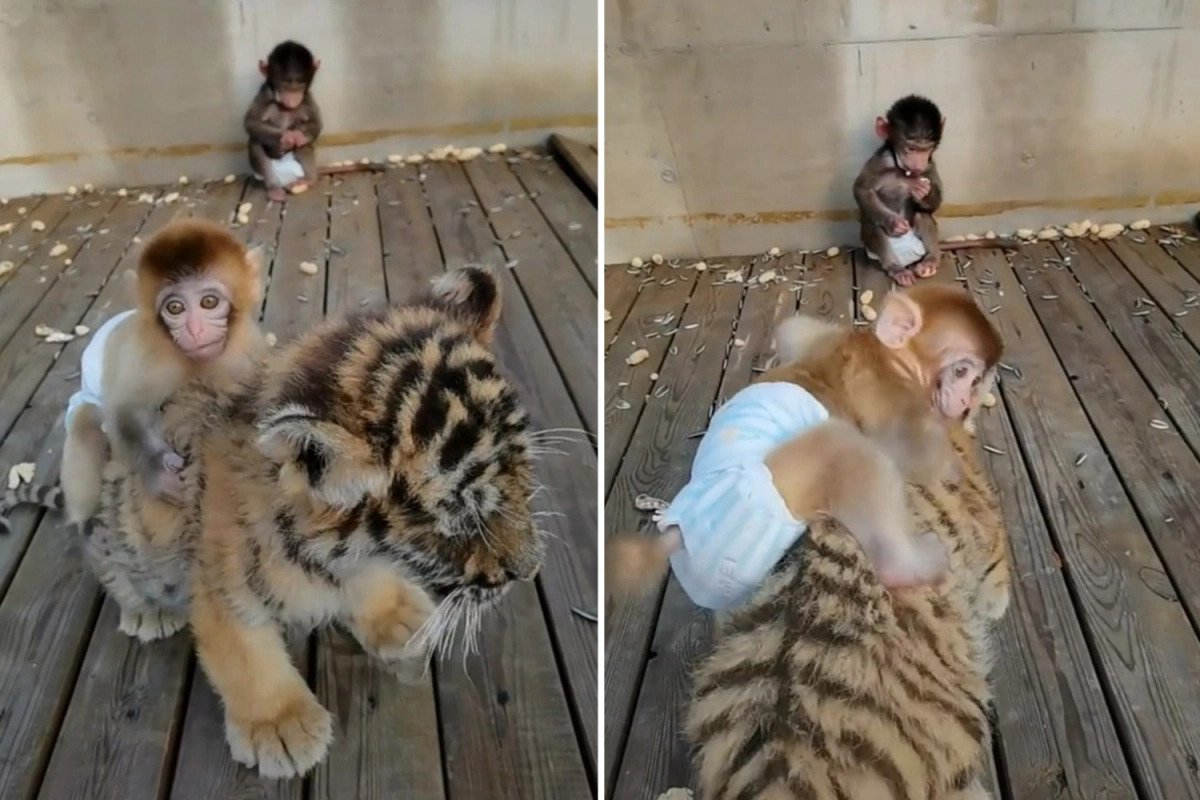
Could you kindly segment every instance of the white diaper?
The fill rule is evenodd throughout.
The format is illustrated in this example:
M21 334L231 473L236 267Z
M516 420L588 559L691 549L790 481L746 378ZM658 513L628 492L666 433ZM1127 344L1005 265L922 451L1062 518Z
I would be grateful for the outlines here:
M262 175L254 174L257 179L276 186L286 187L304 178L305 174L302 166L296 158L293 152L288 151L281 158L268 161L268 166L272 180L268 180Z
M102 324L93 334L81 356L80 387L69 399L64 421L65 426L69 431L72 418L81 406L88 404L103 407L102 388L102 376L105 344L108 337L119 324L134 314L133 309L115 315Z
M893 237L888 237L890 246L898 261L902 266L907 267L912 265L923 259L927 253L926 249L915 232L911 230L901 236ZM879 261L878 256L868 250L866 255L872 260Z
M765 464L766 456L780 445L828 419L828 411L808 392L793 383L757 383L735 394L713 417L696 453L689 482L675 497L658 523L661 531L673 526L679 528L684 547L671 556L672 567L681 585L696 605L716 610L737 606L757 590L786 552L808 530L805 523L792 517Z

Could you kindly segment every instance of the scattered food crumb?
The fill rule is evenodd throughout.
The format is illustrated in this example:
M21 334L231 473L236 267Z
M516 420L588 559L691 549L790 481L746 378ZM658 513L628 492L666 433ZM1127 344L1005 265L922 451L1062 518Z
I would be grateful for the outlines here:
M309 188L307 184L295 184L290 188L290 192L294 195L298 195L306 192Z
M31 226L32 230L37 231L44 231L46 227L45 223L36 219L31 222Z
M128 194L128 189L123 187L118 189L116 193L119 197L126 197Z
M659 265L663 264L665 259L660 253L656 253L651 256L651 260L655 265Z
M778 257L781 255L781 251L779 247L771 247L767 254L771 257Z
M877 318L877 311L871 306L865 304L862 308L862 316L869 322L875 321Z
M1031 239L1035 237L1035 233L1032 229L1025 228L1016 230L1016 236L1020 238L1027 239Z
M739 338L734 338L734 346L738 348L744 348L747 344L746 340Z
M700 261L693 264L693 269L699 272L703 272L707 270L708 266L705 261Z
M87 326L83 325L78 325L73 329L76 336L84 336L88 334L90 330Z
M496 143L488 148L488 152L492 154L501 154L507 151L507 145L503 143Z
M55 330L46 335L44 341L47 343L53 344L66 343L74 340L75 335Z
M227 184L233 183L236 179L236 174L229 174L224 177L223 182Z
M826 257L832 258L838 256L840 253L840 249L835 246L828 248L825 252Z
M594 614L573 606L571 608L572 613L582 618L592 622L598 622L598 617Z
M299 267L301 272L308 275L315 275L318 271L318 265L309 261L303 261Z
M52 258L58 257L64 254L68 250L68 246L60 242L54 245L49 252L49 256Z
M399 164L404 162L405 158L402 154L392 154L387 156L387 162L395 164Z
M1141 219L1129 224L1129 228L1136 231L1147 230L1151 224L1148 219Z
M693 800L693 793L691 789L684 787L673 787L660 794L657 800Z
M15 226L16 223L11 222L0 225L0 234L5 234L11 232Z
M31 462L23 462L13 465L10 469L8 477L8 486L9 490L14 490L23 484L32 483L36 472L36 465Z
M272 332L266 333L264 338L268 346L272 347L276 346L278 340L276 335Z
M1056 228L1050 227L1046 227L1039 231L1037 235L1037 239L1045 241L1056 240L1060 238L1060 233Z
M250 202L244 202L239 205L237 211L238 215L249 214L253 207L253 204Z
M860 300L861 304L865 305L869 305L872 301L874 297L874 291L869 289L861 293Z
M642 267L645 262L639 257L634 256L630 261L630 266L636 269Z
M23 206L22 207L18 207L18 214L22 216L24 216L27 212L27 208Z
M90 193L94 191L94 185L91 183L85 183L83 187L83 193Z
M425 159L424 155L420 154L413 154L406 157L405 162L413 165L422 163Z
M178 183L185 186L189 184L190 182L189 178L185 175L178 178Z
M654 372L650 374L650 378L651 382L656 382L659 378L659 373L655 372Z
M982 399L982 405L987 408L993 408L998 403L996 396L991 392L987 392Z
M604 313L604 322L611 321L612 317L611 312L605 308Z
M1099 239L1112 239L1119 235L1125 230L1125 226L1120 223L1108 223L1101 226L1097 235Z
M66 193L70 196L74 196L78 194L78 188L72 185L67 188Z
M3 261L0 261L0 276L6 275L14 269L14 262L7 260Z
M163 202L169 204L174 202L178 200L180 196L179 192L170 192L163 198Z
M626 358L626 365L635 366L646 360L649 356L648 350L642 348L637 350L636 350Z
M1158 430L1169 430L1170 426L1166 421L1159 419L1151 419L1150 426Z

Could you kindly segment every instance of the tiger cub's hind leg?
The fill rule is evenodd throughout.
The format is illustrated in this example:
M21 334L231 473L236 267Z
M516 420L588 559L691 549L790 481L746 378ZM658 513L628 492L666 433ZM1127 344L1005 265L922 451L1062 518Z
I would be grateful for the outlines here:
M343 587L345 594L345 620L354 636L367 651L395 669L407 672L416 667L423 667L426 659L423 654L415 652L406 647L414 635L433 614L434 604L425 592L390 569L379 567L365 570L347 582Z
M139 556L127 545L119 541L112 531L92 520L79 527L84 543L83 550L85 562L108 594L117 604L120 610L119 631L142 642L148 642L171 636L187 625L186 614L165 607L149 599L132 578L127 564L123 560L135 559Z

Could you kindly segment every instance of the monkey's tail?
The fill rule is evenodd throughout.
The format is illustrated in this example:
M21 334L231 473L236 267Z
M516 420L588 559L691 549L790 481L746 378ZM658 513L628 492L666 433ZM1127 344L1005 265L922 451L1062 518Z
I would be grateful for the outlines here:
M776 365L784 365L796 362L806 355L817 342L838 330L837 326L824 320L801 314L786 319L780 323L775 332Z
M47 510L61 512L64 508L64 493L59 485L45 485L23 484L17 488L8 490L0 497L0 534L6 534L12 531L8 516L15 507L28 504L37 505Z
M642 596L656 585L668 568L670 555L680 547L680 540L677 532L669 532L661 535L617 534L609 537L606 542L606 585L613 596Z

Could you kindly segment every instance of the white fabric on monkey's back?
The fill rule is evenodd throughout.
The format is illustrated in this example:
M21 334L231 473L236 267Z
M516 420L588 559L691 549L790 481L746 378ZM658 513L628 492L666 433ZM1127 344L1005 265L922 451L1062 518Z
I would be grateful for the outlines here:
M254 175L258 180L270 183L269 177L274 179L273 185L287 187L305 177L303 168L293 152L289 151L280 158L268 161L271 176Z
M136 311L128 310L112 317L102 324L92 335L82 354L80 371L81 383L80 389L69 398L67 409L64 419L65 426L69 431L72 417L82 405L89 404L103 408L102 387L102 377L105 342L110 334L119 324L133 315Z
M772 382L751 385L734 395L714 415L696 453L689 482L674 498L659 522L660 531L677 525L684 545L671 556L672 567L682 587L696 605L712 609L726 609L745 601L762 583L779 560L807 529L807 524L794 518L774 485L764 458L779 446L828 419L828 412L809 392L792 383Z
M900 265L906 267L913 265L923 259L927 253L926 249L915 232L911 230L901 236L893 237L888 237L888 242ZM867 250L867 255L872 260L879 261L878 255Z

